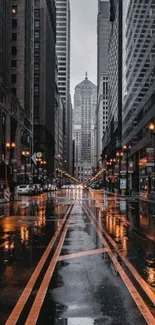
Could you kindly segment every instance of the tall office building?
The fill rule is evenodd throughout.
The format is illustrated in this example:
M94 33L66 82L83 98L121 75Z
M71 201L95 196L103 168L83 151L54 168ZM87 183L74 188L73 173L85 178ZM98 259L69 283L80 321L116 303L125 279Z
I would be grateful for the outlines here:
M69 148L73 145L71 144L72 138L70 138L71 132L69 125L69 121L71 114L70 91L70 0L55 0L56 6L56 50L58 62L58 87L60 95L63 100L65 105L64 118L64 128L65 132L64 139L64 159L65 163L64 167L69 170L71 166L71 154Z
M98 8L97 31L97 105L96 120L97 118L96 125L96 153L95 155L97 159L96 164L100 160L102 151L102 138L105 132L107 124L107 120L108 90L108 54L109 32L109 1L103 0L98 0Z
M34 75L34 151L41 151L43 155L47 162L48 173L52 177L54 176L55 160L55 112L58 108L58 101L56 89L56 51L55 47L56 43L56 17L55 0L35 0L34 5Z
M94 166L94 147L95 145L94 140L95 118L95 114L97 95L97 89L96 85L89 81L86 74L85 80L84 80L79 84L75 87L74 104L74 117L73 121L74 121L73 125L75 144L75 159L74 166L75 176L79 178L83 182L90 178L92 174L92 169Z
M110 14L109 21L110 19L109 27L110 25L109 36L108 61L108 69L109 73L108 78L108 117L107 136L106 134L107 141L106 148L103 148L103 152L106 151L106 153L109 157L116 154L116 148L119 148L121 146L122 136L122 0L110 0Z
M147 148L152 148L153 144L148 129L149 122L155 122L155 4L154 0L147 1L143 0L139 3L139 0L127 0L129 2L123 1L124 24L123 28L124 32L123 37L124 48L123 67L123 143L131 146L131 155L134 162L135 170L132 181L132 188L137 190L147 188L149 192L151 191L153 178L153 167L147 167Z
M8 165L10 173L10 182L12 181L16 182L22 180L25 165L22 153L25 149L31 155L32 151L33 125L33 107L32 103L33 75L32 71L33 55L33 1L1 0L0 3L0 161ZM29 162L30 157L27 157L27 162Z
M12 2L11 0L6 2L5 0L0 0L0 162L2 162L6 159L5 154L6 149L5 146L7 139L7 127L9 116L8 108L9 98L11 86L11 29L12 7Z

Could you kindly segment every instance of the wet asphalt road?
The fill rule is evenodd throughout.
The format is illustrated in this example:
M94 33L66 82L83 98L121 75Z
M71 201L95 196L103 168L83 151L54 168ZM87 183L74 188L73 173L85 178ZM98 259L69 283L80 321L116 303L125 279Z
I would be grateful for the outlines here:
M49 286L39 317L37 324L48 324L89 325L93 324L118 325L147 324L124 284L112 264L106 253L101 253L65 259L65 255L100 249L103 245L89 218L82 209L82 203L86 204L93 212L98 221L115 242L120 250L129 260L142 277L149 285L153 291L155 286L155 265L151 263L155 250L155 221L153 216L154 206L144 203L127 201L114 197L105 195L101 192L95 190L85 194L80 190L61 190L54 194L44 194L39 197L30 198L24 197L21 202L15 203L12 207L8 205L0 206L0 215L6 215L0 219L0 269L1 273L0 280L0 325L4 324L15 305L36 266L59 225L69 205L76 199L70 218L67 232L60 256L64 255L64 260L58 262ZM150 305L150 309L154 314L154 308ZM35 296L37 292L33 291L31 295ZM25 324L24 320L19 324Z

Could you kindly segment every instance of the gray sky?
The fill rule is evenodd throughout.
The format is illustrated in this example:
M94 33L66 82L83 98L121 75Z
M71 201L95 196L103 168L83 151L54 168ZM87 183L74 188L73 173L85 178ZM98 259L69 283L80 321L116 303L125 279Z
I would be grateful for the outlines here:
M70 0L71 10L71 87L72 103L73 101L74 87L85 78L85 73L87 70L89 79L96 84L97 70L97 8L98 0Z

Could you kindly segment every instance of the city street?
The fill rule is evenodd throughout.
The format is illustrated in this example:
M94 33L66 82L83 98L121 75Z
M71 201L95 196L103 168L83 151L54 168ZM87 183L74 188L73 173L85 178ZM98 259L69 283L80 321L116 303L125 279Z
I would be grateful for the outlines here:
M155 324L155 224L154 211L155 207L153 204L132 199L127 200L113 195L108 195L102 191L84 191L80 189L68 189L33 197L21 197L21 200L11 205L7 204L0 206L0 257L1 261L0 266L1 270L0 285L0 324L51 324L86 325L97 324L114 325Z

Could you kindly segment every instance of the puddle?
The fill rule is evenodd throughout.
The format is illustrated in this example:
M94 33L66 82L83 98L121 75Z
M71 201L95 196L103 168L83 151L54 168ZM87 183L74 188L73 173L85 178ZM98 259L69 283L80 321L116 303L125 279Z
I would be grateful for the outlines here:
M83 318L73 318L63 319L59 319L56 323L56 325L111 325L112 323L112 318L108 316L104 316L106 317L102 317L102 319Z

